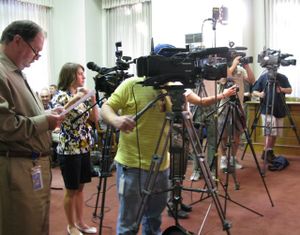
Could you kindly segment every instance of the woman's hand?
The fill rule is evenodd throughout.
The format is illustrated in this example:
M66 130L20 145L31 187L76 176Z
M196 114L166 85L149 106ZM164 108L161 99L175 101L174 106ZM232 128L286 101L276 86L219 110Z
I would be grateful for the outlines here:
M90 91L88 89L83 87L79 87L78 89L77 87L77 91L75 96L77 100L78 100L88 93Z
M236 94L238 90L238 86L236 85L234 85L229 88L223 90L223 94L226 98L231 96L236 95Z

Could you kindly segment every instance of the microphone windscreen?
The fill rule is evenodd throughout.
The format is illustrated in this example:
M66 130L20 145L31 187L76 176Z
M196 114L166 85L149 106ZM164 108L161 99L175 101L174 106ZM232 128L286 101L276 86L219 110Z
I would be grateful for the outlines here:
M93 62L88 62L87 64L87 68L93 71L98 71L99 69L98 65L97 65Z

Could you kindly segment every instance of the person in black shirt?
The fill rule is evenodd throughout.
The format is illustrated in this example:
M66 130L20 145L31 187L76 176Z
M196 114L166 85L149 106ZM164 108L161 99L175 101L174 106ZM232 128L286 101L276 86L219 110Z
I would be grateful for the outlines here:
M263 126L268 127L267 126L271 125L269 132L267 127L264 133L265 137L265 142L264 151L262 155L263 159L266 153L267 162L271 162L275 157L273 150L275 145L277 136L281 136L283 131L282 128L277 128L283 126L283 118L287 115L285 107L285 94L292 94L292 89L287 77L285 75L278 73L276 74L275 79L267 73L263 73L256 82L253 87L253 95L261 98L261 111L263 123ZM276 89L273 91L274 84Z

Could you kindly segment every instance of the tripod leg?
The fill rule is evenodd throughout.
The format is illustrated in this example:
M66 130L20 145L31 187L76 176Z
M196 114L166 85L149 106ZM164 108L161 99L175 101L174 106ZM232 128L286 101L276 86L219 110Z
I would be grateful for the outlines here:
M95 209L93 215L95 217L97 216L97 212L100 193L101 191L102 193L102 197L100 209L100 215L98 216L100 220L99 227L99 235L101 235L102 231L104 216L105 201L106 193L107 182L107 178L110 174L110 166L112 161L111 158L111 153L112 139L114 130L111 126L107 126L104 143L102 150L102 156L100 160L99 159L100 170L99 183L97 189L98 189L97 194Z
M273 203L271 196L267 187L266 183L264 179L263 173L261 169L255 153L254 148L252 143L251 138L245 125L244 128L244 134L246 138L247 144L248 145L250 146L250 149L253 157L255 161L256 166L261 178L267 193L272 206L274 206ZM241 122L242 124L242 118L240 112L239 113L238 110L236 112L238 120L238 122ZM238 109L237 105L236 108L237 109ZM266 160L266 156L264 159Z
M158 172L164 156L167 150L169 139L171 135L171 129L173 128L169 128L167 136L164 141L165 142L162 142L162 137L167 123L167 119L165 119L160 134L155 151L153 155L149 171L149 173L145 182L144 188L142 191L142 196L140 206L137 214L135 224L134 222L133 226L129 229L136 234L138 233L139 228L145 209L146 204L149 199L150 195L153 193L152 191L157 178ZM157 154L158 150L161 143L163 143L163 146L161 155Z
M265 188L269 198L271 205L274 206L272 199L266 184L263 173L262 172L256 156L253 145L252 146L252 142L246 129L245 132L244 131L247 141L248 145L249 144L252 154L253 157L255 161L256 166L260 175ZM266 161L266 156L265 159Z
M262 108L262 103L261 103L255 115L255 117L252 123L251 127L251 131L249 137L250 138L251 138L253 133L254 133L255 128L256 128L261 114ZM248 147L248 142L247 142L243 151L241 158L243 160Z
M289 120L291 127L295 133L295 135L297 139L299 144L300 144L300 137L299 137L295 122L294 121L292 117L289 109L281 92L280 95L282 101L284 105L285 110L287 114L287 116Z
M182 112L183 118L188 134L190 140L195 154L197 157L199 166L202 172L204 179L206 185L210 196L212 197L214 204L217 210L218 214L223 226L223 230L229 231L228 230L230 229L231 225L226 219L217 192L216 186L213 178L212 177L209 167L205 159L202 154L201 144L195 129L192 123L190 113L188 112Z
M222 140L224 142L223 137L225 129L226 128L228 128L227 133L227 140L226 147L227 151L226 158L226 167L223 169L224 173L227 173L226 178L225 188L227 194L227 188L229 180L229 174L232 176L235 184L235 189L238 190L240 186L238 181L237 180L236 173L235 169L236 161L234 157L235 153L233 155L233 145L235 142L234 137L235 130L234 132L235 124L235 110L234 108L235 106L232 101L230 101L227 108L227 112L225 117L224 120L224 125L222 126L222 130L219 137L218 147ZM222 143L222 148L224 148L224 143ZM221 167L225 164L221 162ZM221 115L224 110L224 108L221 113ZM226 106L223 107L226 108Z

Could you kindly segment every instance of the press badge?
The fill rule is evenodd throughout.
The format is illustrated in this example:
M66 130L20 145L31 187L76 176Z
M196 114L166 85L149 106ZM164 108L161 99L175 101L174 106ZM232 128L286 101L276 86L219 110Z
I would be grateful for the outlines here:
M32 181L33 185L33 190L36 191L42 189L43 187L42 173L41 168L40 166L34 166L31 170Z

